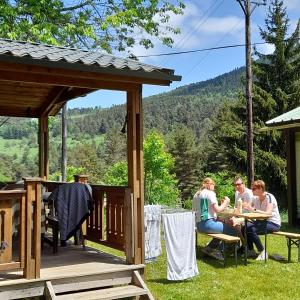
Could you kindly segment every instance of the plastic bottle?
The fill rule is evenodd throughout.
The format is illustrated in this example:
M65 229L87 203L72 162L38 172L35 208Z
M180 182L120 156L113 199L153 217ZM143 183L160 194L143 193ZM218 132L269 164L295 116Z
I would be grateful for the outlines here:
M242 204L243 202L241 198L240 197L237 201L237 212L241 214L242 212Z

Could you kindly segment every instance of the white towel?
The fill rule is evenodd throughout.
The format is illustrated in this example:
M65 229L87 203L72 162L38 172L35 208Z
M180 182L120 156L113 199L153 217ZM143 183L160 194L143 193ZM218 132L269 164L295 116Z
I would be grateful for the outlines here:
M147 205L145 206L144 207L144 215L145 237L145 260L150 260L154 259L162 253L161 244L160 226L161 224L161 206L159 205Z
M183 280L195 276L199 273L197 265L195 247L195 212L186 212L184 213L163 214L162 216L164 227L165 240L166 246L168 265L167 276L168 280Z

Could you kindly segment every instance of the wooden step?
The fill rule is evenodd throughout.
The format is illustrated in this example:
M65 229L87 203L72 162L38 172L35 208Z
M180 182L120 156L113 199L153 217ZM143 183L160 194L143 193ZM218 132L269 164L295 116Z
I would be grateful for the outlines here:
M133 285L128 285L126 286L122 286L97 290L83 292L67 294L65 295L57 295L52 299L59 300L99 300L104 299L108 300L115 299L121 299L129 297L139 296L143 295L147 295L147 290L144 289Z

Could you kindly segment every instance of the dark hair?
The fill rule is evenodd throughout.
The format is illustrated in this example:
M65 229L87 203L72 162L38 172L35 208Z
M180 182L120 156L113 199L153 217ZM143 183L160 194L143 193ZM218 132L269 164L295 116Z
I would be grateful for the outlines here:
M234 182L232 183L236 183L236 181L240 180L243 184L243 178L241 176L237 176L234 178Z

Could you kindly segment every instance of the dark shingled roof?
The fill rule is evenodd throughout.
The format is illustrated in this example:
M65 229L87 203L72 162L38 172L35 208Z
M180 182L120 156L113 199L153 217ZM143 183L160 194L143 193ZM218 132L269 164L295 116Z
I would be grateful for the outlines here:
M174 75L174 70L163 68L142 63L131 59L119 58L112 55L94 51L90 51L71 48L67 48L27 42L14 41L6 39L0 39L0 60L6 60L26 63L27 62L33 63L37 65L58 66L74 69L113 74L126 74L129 76L135 76L172 81L177 81L181 80L181 76Z

